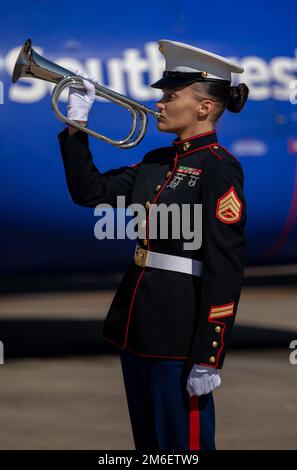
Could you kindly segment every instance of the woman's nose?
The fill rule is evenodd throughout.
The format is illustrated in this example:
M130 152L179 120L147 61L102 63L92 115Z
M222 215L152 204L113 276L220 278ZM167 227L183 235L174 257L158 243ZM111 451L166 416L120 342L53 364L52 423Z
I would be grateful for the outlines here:
M164 109L165 106L164 103L163 103L160 101L156 103L157 108L160 110Z

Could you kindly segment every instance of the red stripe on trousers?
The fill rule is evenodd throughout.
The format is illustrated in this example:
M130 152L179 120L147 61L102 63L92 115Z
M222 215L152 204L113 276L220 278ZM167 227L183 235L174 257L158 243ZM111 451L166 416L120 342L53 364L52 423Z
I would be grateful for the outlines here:
M200 420L199 401L199 397L194 394L191 398L189 395L189 450L200 450Z

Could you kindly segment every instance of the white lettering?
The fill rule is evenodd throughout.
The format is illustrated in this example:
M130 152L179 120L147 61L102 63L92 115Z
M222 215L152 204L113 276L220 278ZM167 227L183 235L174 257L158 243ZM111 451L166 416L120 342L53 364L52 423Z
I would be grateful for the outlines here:
M67 69L74 71L79 69L98 80L104 86L141 102L158 100L161 96L161 91L150 87L150 84L161 78L165 63L164 58L160 53L156 42L149 42L144 44L144 52L136 48L123 49L122 57L110 57L104 61L97 57L91 57L82 62L77 59L69 57L62 57L51 60ZM246 83L250 90L249 99L259 101L270 99L281 101L290 101L291 94L290 83L296 79L297 67L297 48L292 57L273 57L269 62L258 56L247 56L240 59L233 57L231 58L246 69L242 75L234 75L233 84L240 82ZM30 103L39 101L52 91L54 85L42 80L36 80L29 78L25 78L10 86L8 94L10 100L21 103ZM11 75L20 47L16 47L9 51L4 58L4 64L7 72ZM42 48L33 46L35 51L47 58ZM67 90L65 90L61 98L64 102L67 98ZM100 101L107 101L102 98L96 98ZM106 79L104 79L103 69L106 74Z

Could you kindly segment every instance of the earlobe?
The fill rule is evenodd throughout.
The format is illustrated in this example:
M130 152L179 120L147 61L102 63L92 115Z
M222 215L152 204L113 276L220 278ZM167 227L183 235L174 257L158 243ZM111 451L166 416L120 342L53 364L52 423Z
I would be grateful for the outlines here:
M197 116L198 118L205 117L205 115L207 115L209 111L207 107L202 104L201 104L198 109L197 114Z
M205 102L205 106L206 106L208 112L210 112L212 110L213 106L213 102L209 100Z
M203 105L202 103L200 104L199 105L197 109L197 117L200 118L198 117L203 117L205 114L205 110L203 109Z
M198 113L197 116L199 117L203 117L211 112L213 104L211 101L203 101L199 107L201 111L201 113Z

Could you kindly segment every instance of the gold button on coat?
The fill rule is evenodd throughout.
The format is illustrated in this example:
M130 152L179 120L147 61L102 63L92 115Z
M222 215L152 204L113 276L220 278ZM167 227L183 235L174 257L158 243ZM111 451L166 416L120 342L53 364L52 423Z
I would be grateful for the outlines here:
M148 243L147 239L146 238L145 240L144 238L143 243L146 247Z
M217 341L213 341L212 343L212 347L217 348L218 346L218 342Z
M170 171L169 170L166 174L166 178L169 178L171 176L172 172Z
M222 332L221 331L221 327L220 326L216 326L215 328L215 332L218 333Z
M159 184L155 187L155 192L158 192L160 190L162 186Z
M146 201L145 204L145 206L148 210L150 206L150 201Z
M212 355L209 359L210 363L212 363L212 364L216 362L216 358L213 356Z
M219 149L220 148L216 145L214 145L210 148L217 150L215 149Z
M189 142L185 142L183 145L183 150L185 151L189 149L191 145L191 143Z

